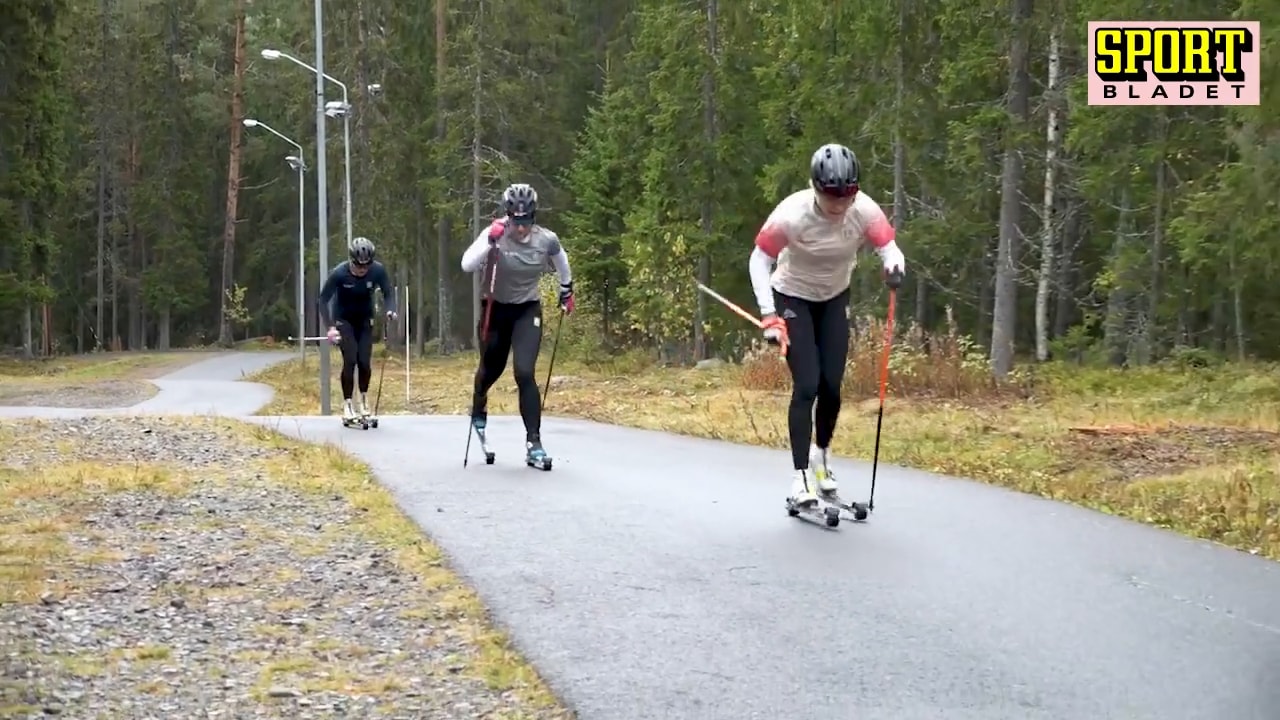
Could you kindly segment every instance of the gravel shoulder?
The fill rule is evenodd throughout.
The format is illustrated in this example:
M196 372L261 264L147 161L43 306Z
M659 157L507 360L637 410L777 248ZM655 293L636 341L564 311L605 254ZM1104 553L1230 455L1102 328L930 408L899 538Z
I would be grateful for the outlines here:
M158 393L158 387L149 381L214 356L213 352L180 351L161 353L100 353L48 360L26 361L7 360L0 364L0 407L45 407L99 409L128 407L152 398Z
M219 418L102 417L0 423L0 438L8 448L0 467L0 690L0 717L9 718L572 718L500 634L492 629L476 596L450 572L443 557L361 464L331 448L297 443L266 429Z

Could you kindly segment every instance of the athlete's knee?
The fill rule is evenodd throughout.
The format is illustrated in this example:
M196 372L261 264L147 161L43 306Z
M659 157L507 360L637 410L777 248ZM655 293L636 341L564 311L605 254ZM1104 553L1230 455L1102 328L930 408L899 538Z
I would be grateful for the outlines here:
M819 379L817 387L816 395L827 402L839 402L841 398L841 383L840 379L824 376Z
M516 384L521 387L527 386L536 383L534 366L532 364L518 363L513 367L513 373Z
M792 396L793 402L799 402L812 404L818 396L820 388L820 381L816 378L798 377L793 380L793 389Z
M361 375L367 377L372 374L372 365L370 361L362 358L356 364Z

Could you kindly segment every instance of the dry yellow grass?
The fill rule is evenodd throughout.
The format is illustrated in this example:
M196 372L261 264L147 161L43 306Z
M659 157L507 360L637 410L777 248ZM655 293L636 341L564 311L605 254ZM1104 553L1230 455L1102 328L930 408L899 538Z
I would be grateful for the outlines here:
M443 554L397 506L389 492L375 481L368 467L333 448L299 442L264 427L223 419L193 418L174 421L230 431L249 444L288 450L254 462L254 467L267 481L327 500L341 496L355 511L356 521L342 527L342 533L359 533L387 549L397 565L421 584L432 603L419 609L421 616L458 633L478 649L471 661L460 659L461 672L481 678L493 689L516 693L529 708L554 712L560 705L533 668L512 649L506 636L493 628L477 595L447 567ZM117 557L77 550L67 539L71 533L91 536L96 531L84 520L95 511L95 500L111 493L142 490L179 495L185 493L192 476L181 467L161 464L66 462L20 470L0 469L0 605L53 601L118 580L93 569ZM27 422L0 421L0 441L33 442L39 430ZM78 672L97 672L119 658L68 656ZM130 649L129 660L163 660L169 651L161 645ZM370 694L399 688L399 680L391 676L359 690ZM217 466L200 469L202 482L221 482ZM274 666L263 669L264 681L282 669ZM335 676L331 682L336 688L345 679ZM155 547L132 549L140 553L155 551Z
M887 400L880 457L883 462L973 478L1088 506L1280 559L1280 372L1271 367L1159 368L1109 371L1053 366L1013 391L997 393L962 367L963 357L940 369L909 357L895 356L897 394ZM785 415L789 392L787 386L785 366L769 356L756 357L744 366L730 365L705 370L582 363L565 359L561 347L546 413L779 448L786 446ZM468 353L456 357L414 360L411 365L411 396L406 403L403 356L387 358L381 413L466 414L477 355ZM862 372L847 378L844 409L833 449L839 456L871 459L877 409L874 361L854 357ZM295 361L271 368L252 378L276 387L276 398L261 414L316 414L319 406L314 355L304 369ZM491 392L491 414L517 414L515 388L509 369ZM537 380L544 384L551 349L544 344ZM1124 427L1124 432L1088 433L1099 426ZM336 362L331 400L340 402ZM380 357L375 357L374 393ZM873 342L863 355L878 353Z

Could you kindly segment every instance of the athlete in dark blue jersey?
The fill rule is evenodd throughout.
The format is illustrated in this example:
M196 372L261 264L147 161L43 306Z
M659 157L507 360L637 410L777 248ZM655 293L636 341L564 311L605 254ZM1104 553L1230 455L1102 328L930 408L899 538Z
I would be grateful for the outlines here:
M357 237L352 241L349 260L337 265L326 280L319 298L321 320L328 328L328 337L332 343L339 337L343 361L341 382L344 401L343 420L352 420L370 415L366 397L372 375L371 360L373 340L373 319L375 311L375 290L382 290L388 322L396 319L396 295L384 265L374 260L375 250L373 243L365 237ZM352 402L355 371L358 367L360 399L357 409Z

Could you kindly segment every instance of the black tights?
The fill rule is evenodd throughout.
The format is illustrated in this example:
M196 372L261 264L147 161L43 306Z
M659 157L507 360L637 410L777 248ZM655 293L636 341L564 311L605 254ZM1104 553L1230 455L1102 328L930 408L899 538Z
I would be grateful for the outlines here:
M509 353L513 361L513 372L518 390L519 407L528 441L540 440L541 403L535 376L535 367L542 341L542 315L540 301L511 304L494 302L489 318L486 338L483 315L480 328L482 353L480 363L476 373L472 407L472 417L487 417L487 393L505 369Z
M335 327L341 335L340 345L343 361L340 377L344 401L352 398L355 381L355 370L359 369L359 387L362 394L367 393L372 374L371 361L373 338L372 322L340 320Z
M849 293L847 289L834 298L821 302L807 301L773 291L777 312L786 322L789 345L787 363L793 377L793 390L789 408L788 423L794 467L798 470L808 469L809 463L809 447L811 430L818 448L828 448L832 439L841 405L840 391L848 352L849 332L848 311Z

